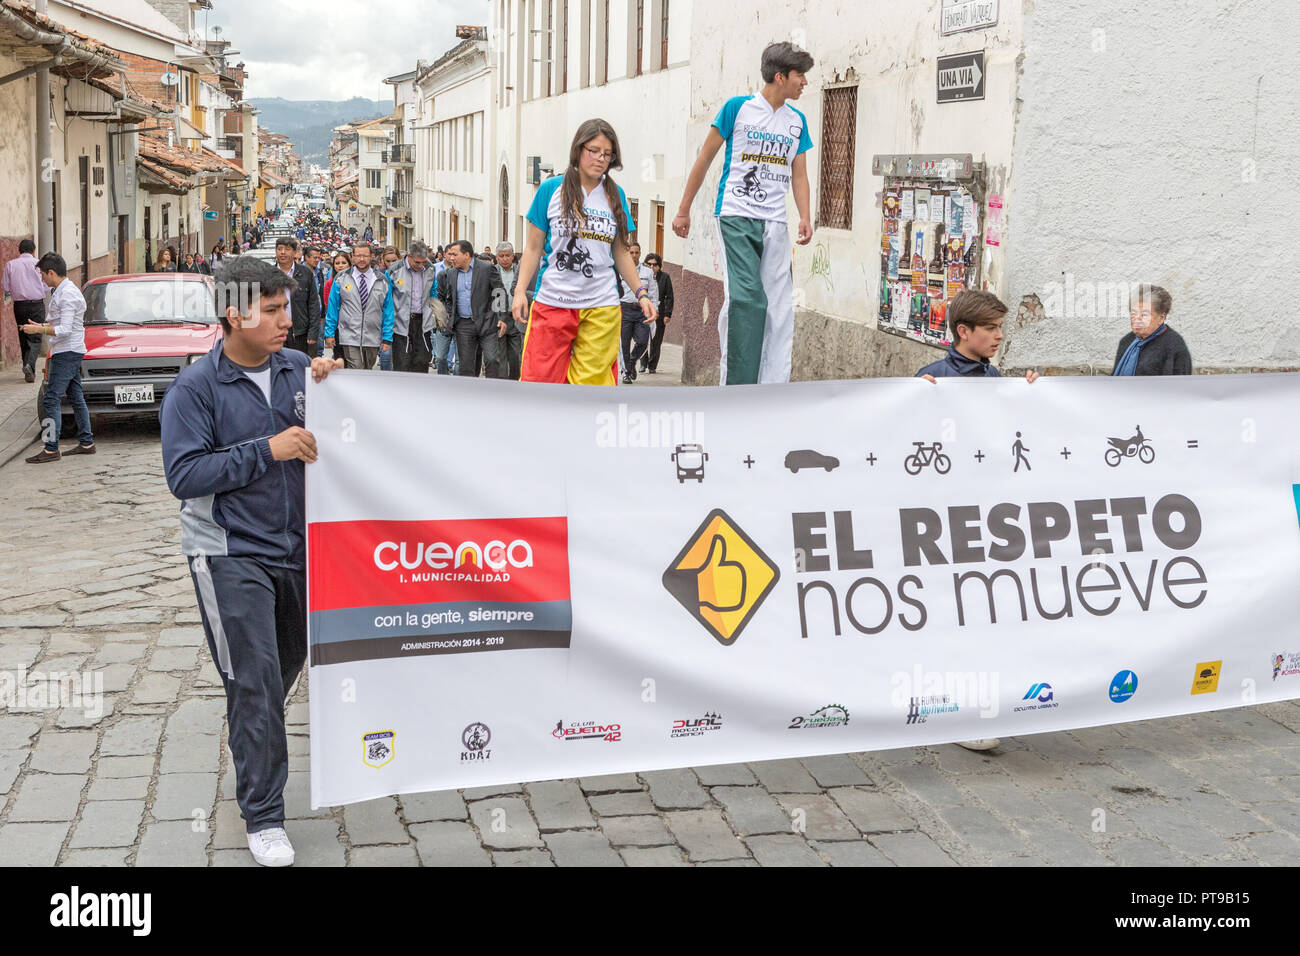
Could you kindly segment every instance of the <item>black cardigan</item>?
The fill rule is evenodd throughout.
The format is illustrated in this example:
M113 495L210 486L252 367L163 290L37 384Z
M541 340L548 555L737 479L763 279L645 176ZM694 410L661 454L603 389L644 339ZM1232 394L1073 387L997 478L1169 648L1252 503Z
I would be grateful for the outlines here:
M1192 375L1192 362L1189 350L1183 338L1172 327L1168 327L1139 351L1135 374L1139 376L1170 375ZM1112 375L1128 347L1137 337L1131 330L1119 343Z

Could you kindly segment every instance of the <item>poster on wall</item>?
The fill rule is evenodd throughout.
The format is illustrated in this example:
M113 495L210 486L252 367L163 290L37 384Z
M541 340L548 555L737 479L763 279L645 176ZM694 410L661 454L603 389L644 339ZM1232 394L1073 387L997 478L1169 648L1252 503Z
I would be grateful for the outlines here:
M988 200L988 212L985 230L985 245L995 247L1000 245L1002 226L1002 216L1003 210L1002 197L995 195L991 195Z

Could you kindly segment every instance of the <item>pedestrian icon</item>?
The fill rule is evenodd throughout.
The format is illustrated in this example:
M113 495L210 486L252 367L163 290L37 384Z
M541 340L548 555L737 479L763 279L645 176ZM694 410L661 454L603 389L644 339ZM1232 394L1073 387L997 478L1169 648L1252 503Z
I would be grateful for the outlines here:
M1012 446L1012 451L1016 461L1013 473L1018 472L1020 465L1023 463L1027 471L1032 470L1028 459L1024 454L1030 450L1022 443L1022 432L1016 431L1016 440Z

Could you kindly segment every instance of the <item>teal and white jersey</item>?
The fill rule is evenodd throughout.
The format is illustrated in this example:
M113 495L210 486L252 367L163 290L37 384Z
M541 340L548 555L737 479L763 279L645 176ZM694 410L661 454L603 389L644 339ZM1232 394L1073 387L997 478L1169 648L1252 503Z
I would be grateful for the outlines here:
M563 176L553 176L539 186L527 216L528 221L544 232L545 242L535 297L538 302L555 307L578 309L617 305L619 299L612 250L617 231L616 221L605 194L604 179L584 197L585 222L575 223L563 212L561 204ZM630 220L630 212L622 187L617 187L626 222Z
M785 198L792 182L792 165L794 158L812 147L805 116L787 103L775 111L761 94L731 98L724 104L713 124L725 141L724 161L715 212L719 216L741 216L760 220L785 221L787 217Z

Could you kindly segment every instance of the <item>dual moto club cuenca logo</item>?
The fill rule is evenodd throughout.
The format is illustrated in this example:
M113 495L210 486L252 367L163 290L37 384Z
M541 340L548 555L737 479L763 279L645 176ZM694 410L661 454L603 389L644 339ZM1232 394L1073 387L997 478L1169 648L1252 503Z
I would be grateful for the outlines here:
M719 643L728 646L734 643L779 580L779 569L747 534L721 509L713 509L661 577L664 587Z

